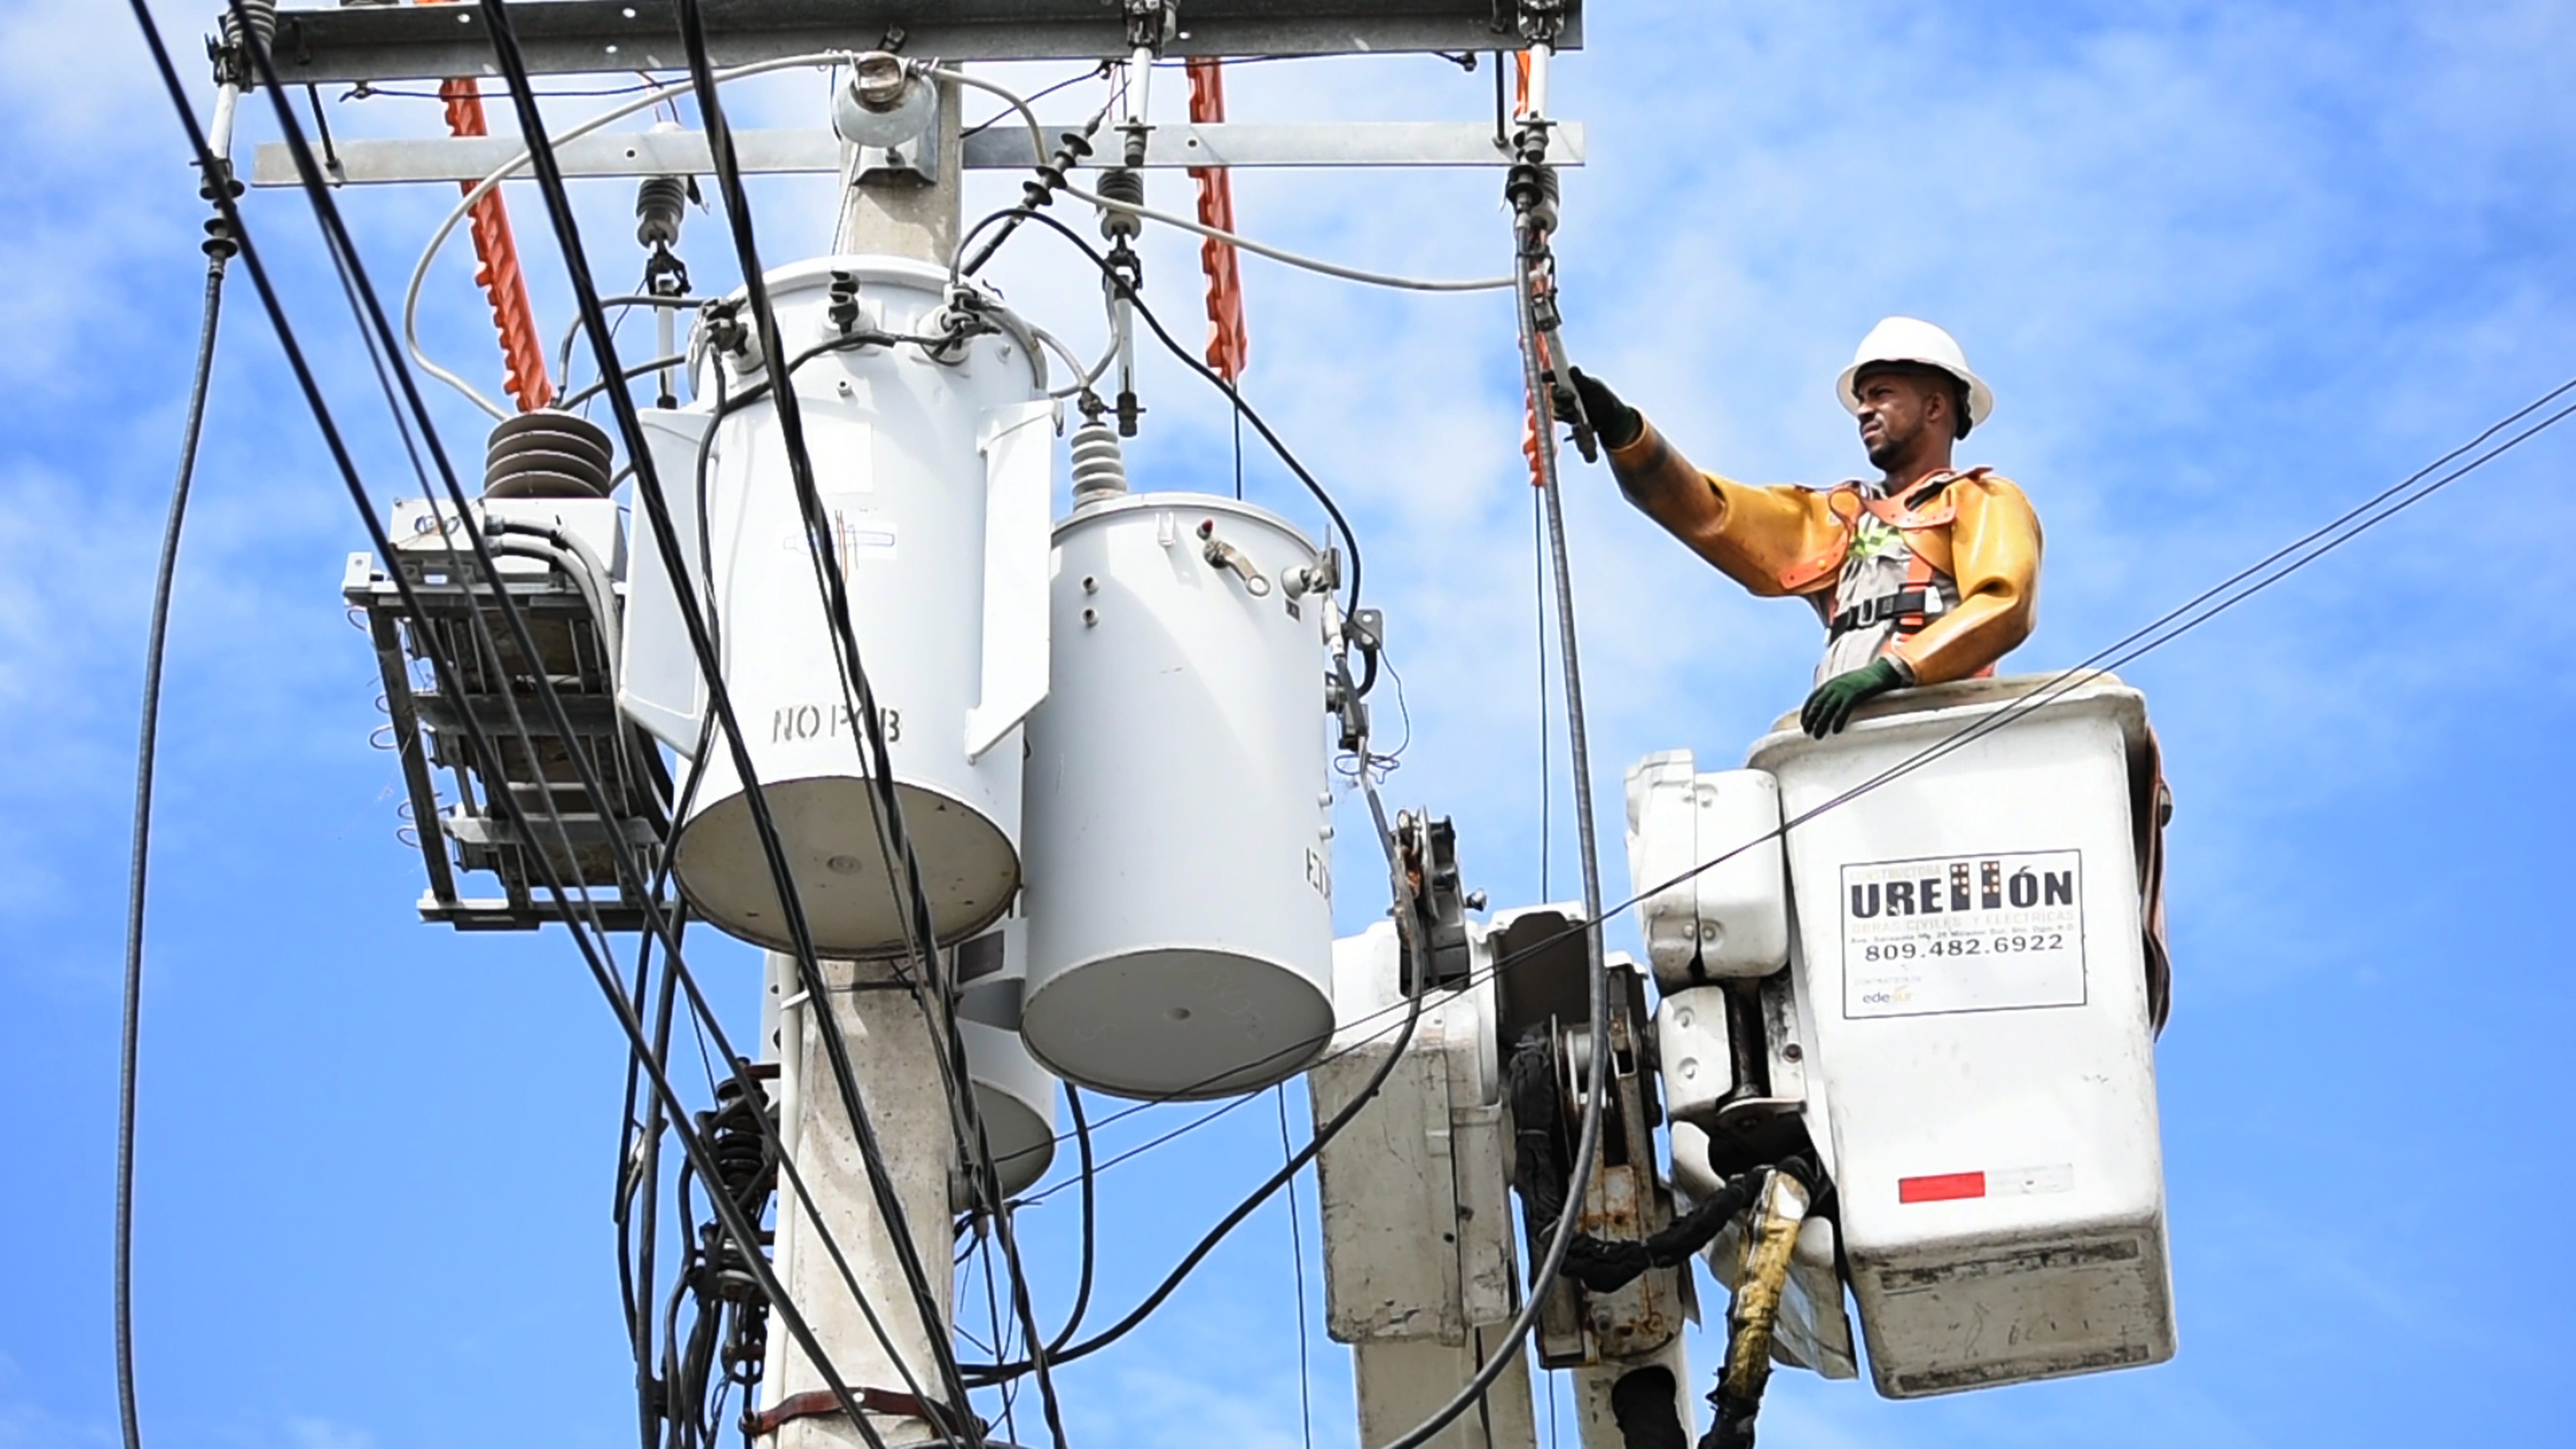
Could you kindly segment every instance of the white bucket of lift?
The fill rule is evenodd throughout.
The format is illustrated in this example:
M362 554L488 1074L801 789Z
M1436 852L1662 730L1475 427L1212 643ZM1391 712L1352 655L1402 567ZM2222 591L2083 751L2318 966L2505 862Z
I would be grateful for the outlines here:
M1923 755L2049 682L2038 676L1937 686L1864 707L1844 735L1811 741L1789 719L1754 748L1750 764L1779 778L1798 942L1793 970L1804 1034L1809 1121L1837 1188L1845 1256L1879 1392L1901 1398L2162 1361L2175 1351L2134 800L2154 800L2154 757L2141 696L2106 677L1931 759ZM1799 818L1910 762L1915 766L1804 822Z
M1050 417L1026 337L996 308L1006 331L978 336L944 362L911 343L822 352L794 373L817 490L842 562L856 644L880 707L902 809L941 943L963 939L1002 915L1018 885L1021 749L1015 726L1045 689L1044 563L1052 464ZM773 405L763 398L716 419L703 482L717 639L734 708L816 944L825 954L864 957L905 950L906 896L882 846L862 738L849 716L833 635ZM727 933L782 950L793 944L736 764L721 738L706 753L694 803L673 844L673 872L693 907ZM947 279L941 269L887 258L836 257L780 268L769 283L790 357L845 334L831 315L835 277L856 283L857 326L910 335L935 334ZM639 637L630 638L625 707L676 749L693 751L704 693L669 599L671 587L657 556L637 573ZM684 413L653 432L657 468L691 574L697 573L698 453ZM714 358L701 365L700 396L714 396ZM727 378L735 397L768 374Z
M967 1071L1003 1194L1015 1195L1035 1184L1053 1163L1057 1080L1032 1058L1018 1034L1026 968L1027 922L1009 917L992 930L955 947L953 979L958 983L958 1024L966 1055Z
M1330 791L1324 713L1324 600L1286 586L1287 572L1316 564L1315 548L1279 518L1227 498L1155 492L1086 505L1058 526L1051 570L1052 693L1028 721L1025 912L1032 926L1023 1032L1031 1052L1070 1082L1130 1097L1203 1098L1253 1091L1299 1072L1331 1034Z

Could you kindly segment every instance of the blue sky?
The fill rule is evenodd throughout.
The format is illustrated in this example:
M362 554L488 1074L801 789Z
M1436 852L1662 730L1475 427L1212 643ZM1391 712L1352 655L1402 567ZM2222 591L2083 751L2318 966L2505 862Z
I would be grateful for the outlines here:
M1746 478L1830 481L1862 466L1828 382L1871 321L1901 311L1950 326L2001 398L1967 453L2024 483L2049 529L2042 625L2018 665L2065 665L2400 477L2576 371L2567 259L2576 231L2576 14L2552 4L1603 4L1559 76L1560 110L1589 124L1593 164L1568 178L1561 245L1572 346L1706 464ZM2159 1369L1901 1405L1790 1374L1776 1380L1763 1441L1793 1449L1869 1446L2563 1442L2576 1423L2552 1371L2569 1345L2570 1272L2549 1252L2565 1195L2571 949L2560 921L2566 817L2572 429L2544 436L2292 581L2134 665L2169 750L2176 1011L2159 1053L2182 1356ZM372 749L374 665L334 593L359 532L245 285L234 293L172 643L147 1018L137 1313L149 1441L217 1449L432 1449L486 1442L632 1443L606 1211L622 1052L608 1015L561 938L462 938L412 922L418 862L395 837L396 770ZM18 1107L0 1211L0 1447L112 1441L107 1283L124 828L142 624L201 278L193 175L122 6L0 4L14 325L0 375L17 399L0 476L0 1087ZM1356 514L1415 730L1389 796L1457 816L1469 880L1504 906L1572 892L1564 764L1542 846L1530 525L1507 306L1356 290L1247 259L1254 399ZM1628 762L1678 745L1725 763L1799 696L1817 641L1802 608L1745 600L1580 470L1568 499L1604 822ZM1257 1216L1144 1331L1063 1377L1076 1443L1301 1443L1288 1221ZM1498 271L1507 243L1496 176L1274 173L1238 181L1238 218L1257 234L1358 263L1450 275ZM1103 1306L1121 1310L1280 1153L1268 1103L1107 1175ZM1229 82L1239 119L1483 117L1489 85L1432 60L1247 66ZM265 192L251 211L383 501L408 487L297 197ZM1144 487L1222 487L1232 467L1223 409L1158 362L1132 464ZM1082 339L1097 337L1096 288L1034 233L995 265L1016 306ZM431 188L346 197L381 287L394 288L449 197ZM497 381L481 307L452 259L432 280L430 345ZM757 192L772 261L820 249L822 190L784 181ZM1069 1193L1026 1215L1043 1303L1064 1301L1074 1221ZM1345 1357L1314 1331L1315 1441L1352 1444ZM627 187L595 182L581 196L602 273L624 275ZM1148 292L1177 323L1197 313L1193 247L1155 238ZM532 195L513 197L550 335L569 315ZM816 125L821 84L803 76L745 92L745 118ZM430 134L434 105L335 105L343 134ZM1358 817L1344 817L1343 927L1374 915ZM699 969L748 1015L757 960L712 949ZM730 283L718 225L698 217L686 242L702 288ZM1276 465L1251 457L1252 495L1311 521ZM159 6L184 56L212 8ZM442 401L452 447L475 453L475 417Z

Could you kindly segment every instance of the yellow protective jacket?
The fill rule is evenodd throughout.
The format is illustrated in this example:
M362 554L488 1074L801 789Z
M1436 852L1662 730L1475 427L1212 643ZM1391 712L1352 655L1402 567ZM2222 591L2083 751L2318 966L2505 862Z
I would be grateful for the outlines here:
M1887 651L1910 668L1916 684L1930 685L1979 675L2027 638L2034 625L2043 536L2035 513L2018 486L1984 469L1937 475L1901 498L1868 499L1851 483L1822 492L1795 485L1755 487L1697 470L1646 421L1638 439L1609 453L1615 476L1633 503L1729 577L1760 597L1806 596L1827 617L1858 513L1866 508L1900 531L1918 558L1955 581L1959 602L1917 632L1894 641Z

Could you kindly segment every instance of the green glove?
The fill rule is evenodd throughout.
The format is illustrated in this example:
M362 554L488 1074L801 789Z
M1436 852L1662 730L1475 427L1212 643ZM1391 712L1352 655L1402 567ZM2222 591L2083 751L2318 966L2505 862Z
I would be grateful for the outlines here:
M1800 716L1802 728L1813 737L1820 739L1843 730L1857 704L1905 685L1905 680L1893 662L1882 657L1859 669L1837 675L1816 688L1804 704Z
M1614 449L1626 446L1642 435L1643 422L1636 410L1626 404L1609 388L1577 367L1569 367L1567 371L1572 391L1579 397L1584 417L1589 421L1604 446ZM1561 417L1571 418L1573 408L1560 401L1556 410Z

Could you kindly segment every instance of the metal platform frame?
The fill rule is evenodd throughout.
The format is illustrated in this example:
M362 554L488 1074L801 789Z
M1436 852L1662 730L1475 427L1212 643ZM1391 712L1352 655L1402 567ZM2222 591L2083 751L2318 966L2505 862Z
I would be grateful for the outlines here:
M542 852L556 879L610 930L642 929L644 905L620 884L615 857L620 848L653 860L665 836L670 782L657 753L621 714L614 698L614 661L581 587L560 571L504 573L500 585L524 613L574 734L562 737L537 701L532 678L472 557L399 548L392 566L404 569L422 611L413 614L393 578L366 552L349 556L343 598L364 616L379 664L386 708L429 886L419 902L420 918L468 930L526 930L560 919L536 857ZM419 686L411 670L424 631L435 631L462 677ZM613 798L618 813L605 820L593 810L571 763L577 750ZM458 894L460 871L489 871L502 881L501 899L465 899ZM545 839L523 832L495 796L506 790ZM476 643L470 616L481 611L500 658L485 656ZM466 724L469 714L498 749L498 760L478 752ZM446 771L452 804L441 810L438 770ZM559 835L549 828L548 797L562 821ZM513 703L527 734L510 718Z

